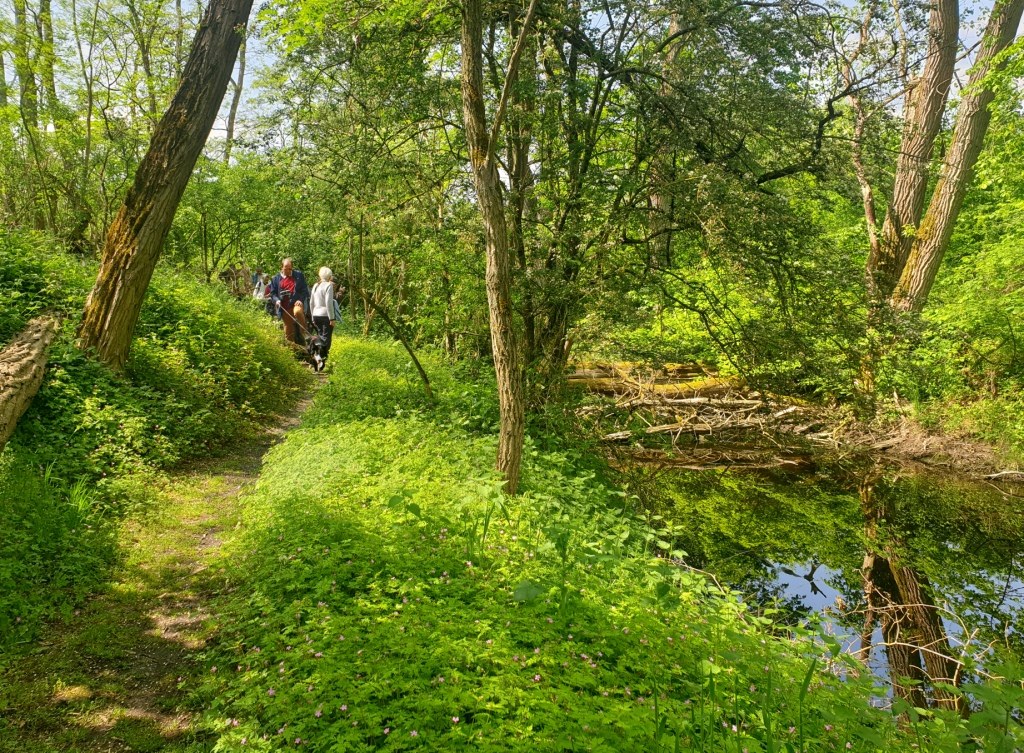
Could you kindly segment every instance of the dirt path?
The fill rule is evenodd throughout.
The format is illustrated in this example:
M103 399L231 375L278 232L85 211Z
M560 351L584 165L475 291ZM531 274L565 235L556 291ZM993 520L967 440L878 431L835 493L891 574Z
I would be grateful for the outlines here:
M124 558L105 589L86 603L66 625L55 626L31 652L0 674L0 753L198 752L211 750L212 737L200 724L201 701L194 692L205 669L200 652L217 630L216 604L225 584L216 560L223 536L240 522L240 493L256 480L264 452L299 420L286 421L274 434L241 449L233 456L200 463L172 475L147 513L125 524L119 535ZM302 403L296 416L309 404Z

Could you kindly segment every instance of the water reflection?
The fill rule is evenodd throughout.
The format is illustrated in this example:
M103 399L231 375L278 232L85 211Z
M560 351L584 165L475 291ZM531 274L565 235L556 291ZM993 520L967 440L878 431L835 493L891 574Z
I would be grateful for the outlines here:
M828 469L812 477L645 469L635 469L634 483L645 488L660 512L685 525L686 532L680 543L692 565L711 572L753 602L781 609L785 621L800 621L813 612L823 613L848 648L883 677L893 679L893 693L918 707L939 706L961 710L957 696L946 689L965 680L962 658L997 643L1024 657L1021 635L1013 629L1024 613L1024 589L1019 568L1024 560L1024 510L1018 490L939 477L876 469Z
M876 480L870 475L860 484L859 493L864 519L866 551L861 569L865 607L858 654L866 664L871 653L876 622L880 624L888 665L888 673L895 693L917 707L924 708L932 704L962 711L960 696L949 692L944 686L959 686L964 664L955 657L927 575L915 566L899 527L886 525L898 520L892 496L876 494Z

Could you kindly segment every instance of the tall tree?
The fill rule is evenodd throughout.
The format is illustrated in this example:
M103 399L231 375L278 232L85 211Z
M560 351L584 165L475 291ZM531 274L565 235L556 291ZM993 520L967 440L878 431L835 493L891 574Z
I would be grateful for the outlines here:
M94 350L99 359L115 368L122 368L127 358L142 301L183 192L220 107L237 54L253 0L212 0L198 29L177 90L168 109L156 127L149 148L136 173L134 182L108 231L98 277L86 303L79 334L81 348Z
M928 42L924 68L905 98L904 128L892 193L884 222L879 253L868 257L868 281L876 297L888 296L893 290L910 250L914 229L920 224L934 143L940 129L956 60L959 25L959 9L957 0L938 0L931 6L928 25Z
M8 104L8 92L4 55L5 50L0 47L0 108L6 108Z
M38 125L38 94L36 78L31 55L31 41L33 37L29 30L28 21L28 11L26 0L14 0L14 16L15 20L14 37L14 63L19 85L21 114L26 129L35 129Z
M497 467L504 477L506 492L513 493L518 489L525 429L525 411L523 378L511 298L511 263L504 201L495 153L496 142L511 88L515 82L517 67L537 1L532 0L515 47L512 52L501 95L489 131L486 117L483 76L483 0L465 0L462 7L461 43L462 57L462 96L466 138L479 208L484 223L486 236L486 280L492 348L499 393L500 422Z
M56 126L58 122L58 109L59 103L56 87L56 62L51 5L51 0L40 0L37 27L39 42L38 58L41 66L41 77L45 100L46 111L50 123Z
M994 98L994 92L986 80L996 64L999 55L1014 39L1024 11L1024 0L996 0L981 42L981 48L958 107L953 136L927 211L914 236L910 252L893 295L893 302L899 309L920 311L926 302L964 200L972 171L980 155L991 117L989 106Z
M246 40L244 36L238 55L238 65L237 78L232 81L232 97L227 119L225 139L224 156L225 165L229 163L234 137L236 119L245 82L246 64Z
M905 97L904 124L894 182L880 238L872 237L866 270L872 306L876 314L884 307L918 311L924 306L950 238L970 180L971 172L980 154L990 119L988 108L994 96L986 81L1003 51L1015 38L1024 7L1022 0L994 0L969 80L961 95L950 146L943 157L938 180L927 203L927 189L933 163L934 146L944 118L956 61L960 18L957 0L937 0L928 14L927 47L920 75L909 83ZM864 206L872 236L873 194L861 160L860 148L865 119L862 103L855 101L854 164L865 198Z

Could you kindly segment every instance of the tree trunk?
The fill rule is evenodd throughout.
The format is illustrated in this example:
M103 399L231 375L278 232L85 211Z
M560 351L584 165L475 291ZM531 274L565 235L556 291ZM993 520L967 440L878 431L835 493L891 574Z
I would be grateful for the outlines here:
M903 541L891 531L879 532L881 521L893 521L895 512L890 505L874 497L874 478L869 478L860 484L860 494L865 523L865 539L868 545L862 570L867 608L861 636L860 656L866 663L870 650L870 642L874 619L878 618L881 624L894 693L919 708L929 707L929 689L932 705L963 713L965 709L961 695L935 687L936 683L955 686L960 684L959 663L951 657L951 648L926 575L900 562L899 550L905 548Z
M881 242L876 253L870 254L867 266L868 279L874 301L884 300L891 294L909 254L914 232L920 222L928 179L928 170L935 139L940 129L954 69L958 42L959 18L957 0L936 0L930 11L928 32L929 40L924 69L908 95L905 110L905 121L892 196L883 225Z
M5 48L0 46L0 109L5 109L8 105L8 90L6 78L6 70L4 58Z
M0 353L0 449L2 449L16 428L17 423L41 385L44 376L48 349L57 331L57 320L52 317L41 317L31 321L23 331L6 347Z
M533 35L528 35L518 71L516 85L517 95L508 108L506 146L506 158L508 167L510 224L508 228L511 257L517 266L522 283L520 287L525 359L527 364L532 363L538 356L536 336L536 323L537 311L534 286L530 278L532 265L526 247L526 221L533 208L530 193L535 182L530 162L536 146L533 130L536 116L537 64L537 43ZM514 38L522 34L523 19L517 18L515 1L509 5L509 35Z
M499 442L496 466L505 479L505 491L513 494L518 489L525 428L525 414L523 380L514 325L511 298L511 269L504 203L493 147L494 137L488 133L484 101L482 41L483 37L482 0L465 0L462 10L461 46L462 68L461 87L467 143L477 196L486 234L486 286L493 357L497 381L500 413ZM494 123L499 126L505 96L504 91ZM514 67L510 65L505 89L514 75Z
M182 6L182 0L175 0L175 27L174 50L175 68L178 79L181 77L184 58L183 50L184 34L184 18Z
M903 639L918 647L922 679L930 685L934 702L937 707L963 712L963 700L960 695L935 687L936 683L954 686L959 684L958 664L951 656L951 648L940 615L932 597L930 583L924 574L911 567L901 566L890 550L889 564L903 610L909 617Z
M146 84L148 105L149 109L147 113L152 123L156 125L159 109L152 59L152 44L153 34L151 30L147 29L147 20L136 6L135 2L130 1L127 4L132 23L131 25L144 75Z
M224 163L229 164L231 151L233 144L236 119L243 89L246 69L246 41L244 36L238 54L238 75L233 87L233 94L227 120L225 142Z
M671 268L672 238L675 219L675 197L666 191L666 187L675 181L677 150L670 144L661 143L652 157L650 204L651 208L650 235L653 241L653 249L649 254L648 263L651 268ZM671 15L667 36L674 41L667 46L663 55L663 65L664 77L660 85L659 96L668 97L671 91L673 75L679 52L683 45L682 26L679 13L675 12Z
M38 127L38 100L37 85L30 52L30 36L27 20L27 11L26 0L13 0L15 22L13 50L14 54L14 63L19 85L21 115L26 129L33 130Z
M959 105L951 144L923 221L914 237L910 254L892 297L893 306L905 310L920 311L927 299L951 236L969 184L972 171L980 155L991 117L988 107L994 98L993 90L985 85L985 79L992 70L996 57L1014 40L1024 9L1024 0L996 0L983 37L980 51Z
M79 334L81 347L94 350L101 361L117 369L124 367L144 296L182 194L219 109L241 40L239 30L247 21L253 0L212 0L199 27L178 89L167 111L156 127L148 152L141 162L125 201L108 231L99 275L87 301Z
M43 87L46 97L46 111L49 117L49 121L56 127L59 123L58 110L58 101L55 80L55 59L51 4L51 0L40 0L39 21L39 56L42 66L41 76Z

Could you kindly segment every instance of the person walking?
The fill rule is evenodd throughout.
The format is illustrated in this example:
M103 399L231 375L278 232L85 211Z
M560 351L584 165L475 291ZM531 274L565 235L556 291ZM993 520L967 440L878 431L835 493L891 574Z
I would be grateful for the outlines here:
M335 288L332 271L326 266L320 268L318 275L319 279L312 289L311 298L311 311L314 327L324 343L322 355L325 364L330 350L333 330L336 324Z
M281 270L272 280L270 286L270 295L276 310L284 325L286 339L300 346L304 345L303 333L307 328L305 312L309 309L310 292L304 276L300 270L294 269L292 259L284 258Z

